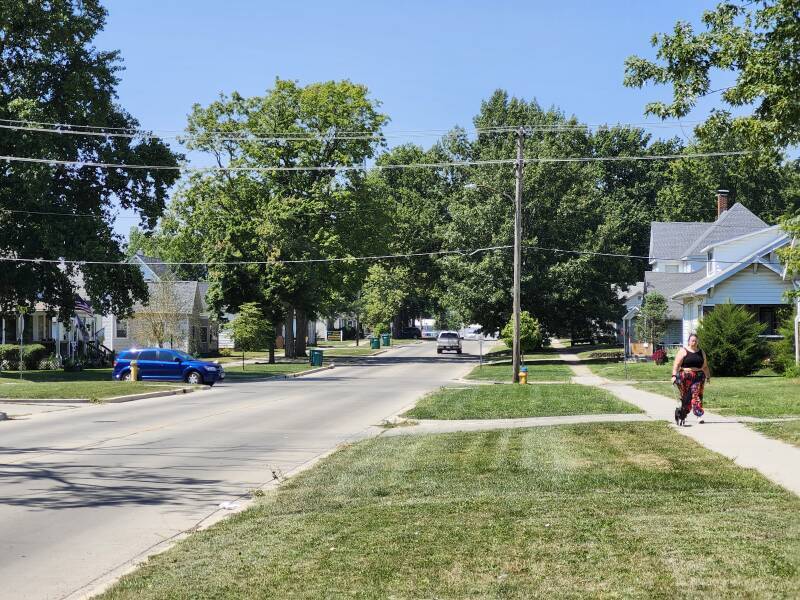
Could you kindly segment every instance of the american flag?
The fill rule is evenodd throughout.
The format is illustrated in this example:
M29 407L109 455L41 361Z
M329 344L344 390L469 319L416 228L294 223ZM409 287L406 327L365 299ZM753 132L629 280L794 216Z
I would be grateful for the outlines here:
M78 296L76 296L75 303L75 309L80 310L86 313L90 316L94 316L93 312L90 305L84 300Z

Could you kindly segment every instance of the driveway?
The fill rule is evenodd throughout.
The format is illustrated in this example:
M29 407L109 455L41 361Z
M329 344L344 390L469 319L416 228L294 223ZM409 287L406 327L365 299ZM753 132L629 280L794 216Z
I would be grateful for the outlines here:
M347 442L377 433L375 426L415 401L419 396L465 374L477 360L478 342L465 342L465 355L436 355L433 342L405 347L296 380L221 384L208 391L187 395L37 414L30 419L0 422L0 598L80 598L149 553L190 529L226 512L220 506L234 506L248 497L251 491Z

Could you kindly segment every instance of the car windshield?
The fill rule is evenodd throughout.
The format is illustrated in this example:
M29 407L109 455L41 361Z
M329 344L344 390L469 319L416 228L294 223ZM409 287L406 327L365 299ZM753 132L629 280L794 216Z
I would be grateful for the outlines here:
M442 339L457 339L458 337L459 336L455 333L442 333L440 337Z

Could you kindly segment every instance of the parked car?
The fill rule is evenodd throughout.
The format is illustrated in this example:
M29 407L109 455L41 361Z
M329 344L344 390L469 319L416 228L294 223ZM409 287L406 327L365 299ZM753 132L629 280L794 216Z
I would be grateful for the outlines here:
M127 381L131 380L131 361L136 359L139 370L138 380L154 380L183 381L188 383L211 385L225 378L225 372L221 365L214 362L199 360L180 350L157 348L134 349L121 352L115 361L112 376L114 380Z
M441 354L445 350L450 351L454 351L461 355L462 351L462 340L457 331L441 331L437 338L437 353Z
M439 332L438 330L430 329L423 328L421 332L421 339L437 339Z
M402 339L421 339L422 334L421 330L417 327L406 327L400 331L400 335L398 337Z

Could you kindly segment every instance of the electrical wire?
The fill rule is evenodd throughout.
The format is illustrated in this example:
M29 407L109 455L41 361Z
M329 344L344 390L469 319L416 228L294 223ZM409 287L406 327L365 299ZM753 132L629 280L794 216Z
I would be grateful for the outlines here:
M429 168L502 165L516 163L517 159L473 160L426 163L387 164L370 166L364 165L325 165L303 166L245 167L199 167L163 165L143 165L71 160L48 159L0 155L0 161L45 164L53 166L73 166L81 168L91 168L194 172L202 173L231 172L335 172ZM543 157L522 159L525 164L546 163L611 162L664 160L673 160L748 155L752 151L728 151L718 152L679 154L600 157Z

